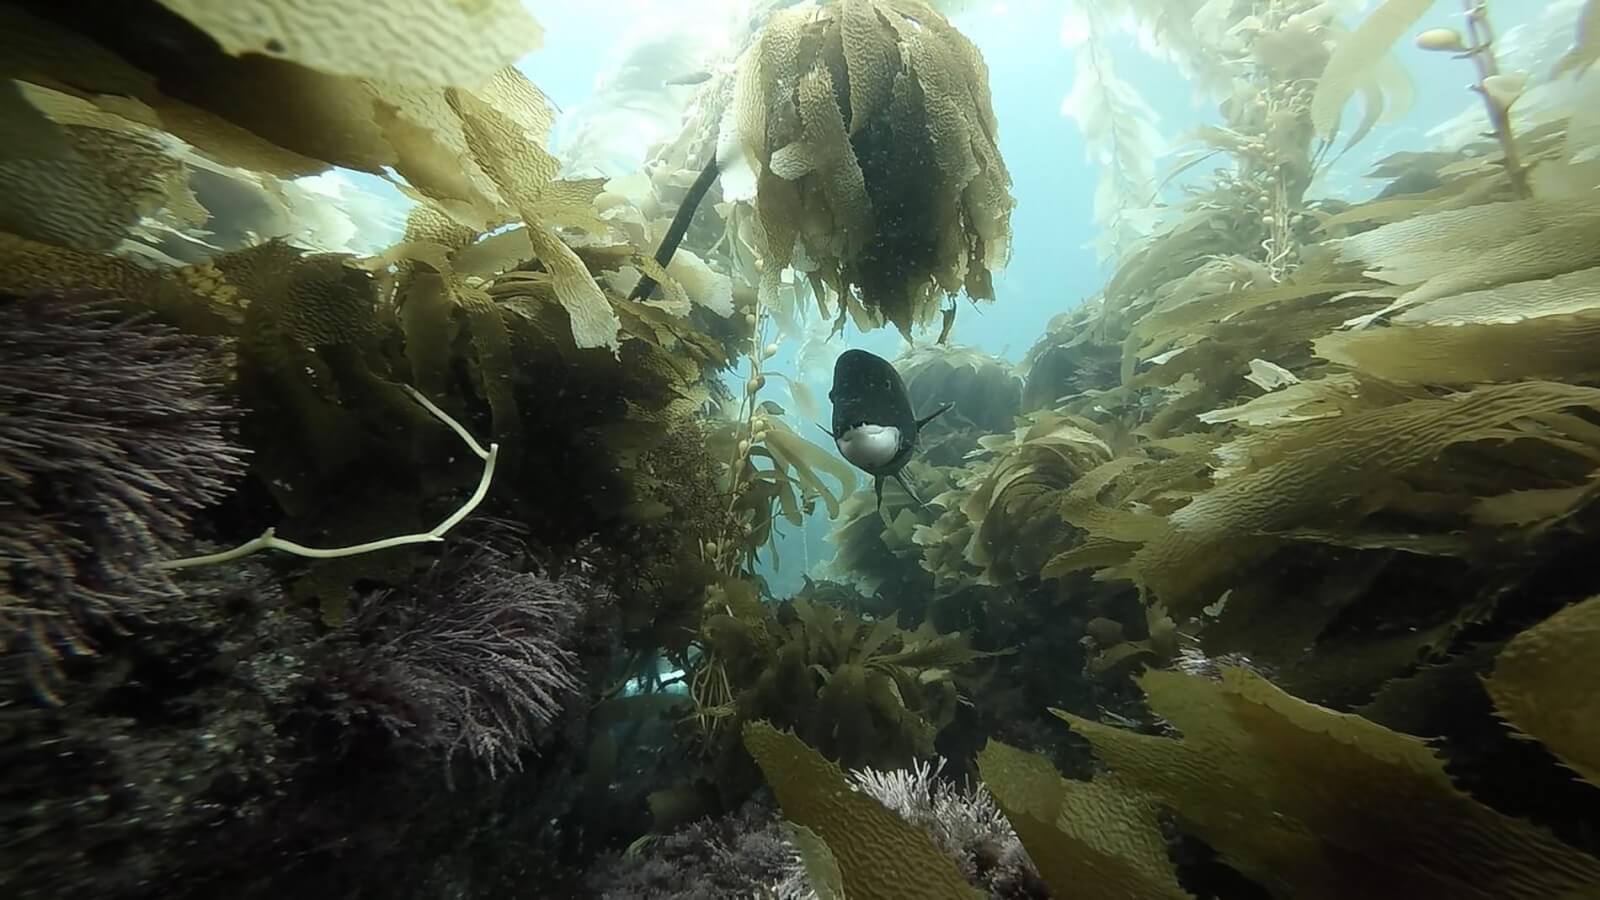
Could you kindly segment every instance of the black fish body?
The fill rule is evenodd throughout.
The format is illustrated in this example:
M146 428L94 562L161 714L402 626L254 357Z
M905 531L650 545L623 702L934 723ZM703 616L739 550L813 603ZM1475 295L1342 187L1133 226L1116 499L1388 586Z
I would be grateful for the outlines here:
M892 477L920 504L900 473L915 451L921 428L948 409L948 404L919 420L913 412L903 379L888 360L866 351L853 349L844 352L837 360L829 398L833 405L832 427L830 432L842 456L853 465L874 476L874 488L881 509L883 480Z

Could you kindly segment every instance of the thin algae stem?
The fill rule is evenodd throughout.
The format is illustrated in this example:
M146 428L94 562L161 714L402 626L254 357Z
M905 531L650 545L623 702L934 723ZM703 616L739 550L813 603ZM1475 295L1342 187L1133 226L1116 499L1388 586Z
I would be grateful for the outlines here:
M315 548L277 537L274 528L269 528L256 538L226 551L159 562L155 568L169 570L224 563L264 550L272 549L307 558L324 559L354 556L406 545L442 541L447 533L475 510L486 496L492 481L500 445L492 442L486 450L463 426L410 385L401 385L409 396L456 433L475 455L484 461L484 468L476 489L463 505L427 532L395 536L354 545L334 548Z

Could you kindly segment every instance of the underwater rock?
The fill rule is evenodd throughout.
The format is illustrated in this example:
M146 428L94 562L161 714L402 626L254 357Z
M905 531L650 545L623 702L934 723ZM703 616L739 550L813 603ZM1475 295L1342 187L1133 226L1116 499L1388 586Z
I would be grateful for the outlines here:
M718 900L722 898L762 896L762 890L774 891L784 900L800 900L801 894L784 892L777 887L799 857L788 843L781 819L773 808L753 799L735 812L721 817L702 819L666 835L653 835L623 853L607 856L598 861L585 880L585 887L601 900Z
M56 683L58 705L41 709L17 700L21 685L8 685L0 733L0 828L9 836L0 848L0 893L23 900L85 895L109 898L205 896L201 886L234 868L245 869L244 881L262 877L247 870L266 861L252 854L254 841L240 839L268 827L300 758L278 721L304 675L304 650L315 636L309 623L283 610L274 580L259 566L248 565L187 575L178 584L179 598L117 633L97 634L97 656L88 660L67 660L65 679Z
M108 898L275 897L287 891L320 897L547 897L607 835L583 809L590 703L607 676L616 636L615 607L580 560L534 571L501 542L498 553L451 546L443 563L397 589L374 596L381 610L362 610L347 626L324 638L311 612L285 600L276 575L256 561L189 570L177 581L181 596L112 635L96 633L98 656L68 661L56 708L9 704L0 720L0 824L12 838L0 850L0 893L29 900L85 893ZM517 667L538 657L559 667L546 675ZM13 698L28 685L8 683Z

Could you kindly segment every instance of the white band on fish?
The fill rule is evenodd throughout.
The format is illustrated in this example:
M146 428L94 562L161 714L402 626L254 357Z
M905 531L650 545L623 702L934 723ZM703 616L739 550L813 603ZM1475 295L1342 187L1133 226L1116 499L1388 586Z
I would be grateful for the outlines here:
M866 424L848 430L835 439L840 453L848 461L859 468L870 470L887 466L901 451L901 434L897 427Z

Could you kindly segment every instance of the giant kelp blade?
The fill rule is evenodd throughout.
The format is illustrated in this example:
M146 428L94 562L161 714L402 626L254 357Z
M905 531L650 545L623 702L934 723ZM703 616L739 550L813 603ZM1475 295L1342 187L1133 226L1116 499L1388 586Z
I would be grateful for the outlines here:
M1485 684L1501 716L1522 732L1540 741L1570 768L1595 785L1600 786L1600 694L1595 690L1600 681L1600 597L1593 597L1568 607L1515 637L1497 656L1493 672Z
M1600 267L1589 267L1545 278L1505 284L1490 289L1457 294L1417 305L1395 316L1393 320L1396 324L1429 325L1511 324L1534 318L1583 313L1600 307Z
M1228 478L1166 517L1166 527L1144 543L1132 560L1139 579L1173 609L1189 610L1230 568L1256 560L1278 535L1315 523L1331 506L1380 488L1391 479L1426 465L1453 444L1480 439L1495 428L1525 417L1576 407L1600 408L1600 389L1549 382L1483 386L1443 398L1423 398L1307 424L1249 448L1250 456L1267 462Z
M894 36L882 28L877 12L868 0L843 0L840 7L841 38L849 85L851 115L850 132L858 132L877 115L887 110L892 98L893 73L900 63L899 50Z
M782 732L761 721L744 726L744 743L763 770L788 820L809 829L827 845L839 869L846 896L865 900L901 898L905 900L974 900L977 896L950 859L939 850L928 835L903 820L873 798L852 788L841 770L791 733Z
M20 295L54 290L91 289L113 292L126 296L142 296L154 290L159 280L159 273L146 269L127 259L30 240L0 231L0 258L8 262L0 268L0 291Z
M258 54L271 56L334 75L360 77L409 84L475 87L502 67L541 47L542 29L519 0L487 0L468 4L450 0L405 0L378 5L362 0L239 0L225 4L200 0L159 0L165 6L203 30L231 55Z
M1332 333L1314 342L1317 355L1387 381L1414 384L1467 384L1531 379L1590 380L1600 371L1600 362L1593 351L1600 338L1600 315L1592 313L1534 319L1506 325L1450 325L1358 330Z
M807 494L822 497L831 518L837 518L840 498L848 496L855 489L856 481L854 471L846 464L817 445L806 440L775 422L767 431L765 441L773 456L775 464L787 471L792 470ZM825 472L839 483L838 494L819 476Z
M1532 280L1547 279L1600 265L1600 244L1593 239L1600 226L1600 212L1584 197L1533 199L1479 205L1416 216L1331 243L1342 258L1367 264L1370 276L1408 289L1381 313L1386 314L1454 295Z
M1221 683L1175 672L1150 671L1139 679L1153 711L1181 731L1182 739L1142 735L1053 711L1088 739L1116 776L1170 805L1183 827L1217 849L1226 861L1280 896L1315 900L1351 897L1474 900L1594 896L1600 892L1600 861L1567 847L1543 829L1482 805L1454 786L1441 761L1423 740L1394 732L1354 715L1338 713L1294 698L1260 677L1239 669L1225 669Z
M1146 208L1157 193L1156 164L1167 143L1159 127L1159 115L1130 81L1120 76L1113 54L1104 46L1102 34L1114 28L1096 8L1102 4L1068 4L1073 23L1069 46L1080 46L1074 55L1074 72L1070 90L1060 106L1061 114L1072 118L1084 138L1090 156L1104 161L1094 198L1094 220L1101 233L1092 245L1101 263L1127 253L1147 231L1129 213Z
M769 274L803 257L814 283L831 285L847 294L840 311L866 330L891 322L909 338L912 328L933 322L946 297L965 289L973 299L993 299L991 270L1005 263L1009 241L1010 179L998 150L986 68L977 48L930 6L905 0L855 0L845 3L787 7L770 16L760 37L740 59L731 99L721 120L718 148L725 197L755 197Z
M108 112L74 95L25 82L17 82L18 105L34 110L31 116L7 122L4 129L16 142L7 142L0 167L0 229L16 235L78 249L110 252L141 222L166 208L192 224L208 217L189 191L189 171L159 131Z
M1330 137L1337 131L1340 115L1347 101L1400 37L1433 5L1434 0L1387 0L1371 13L1335 50L1319 80L1312 106L1313 122L1319 134Z
M1069 782L1058 774L1047 758L991 740L977 758L981 777L1015 830L1054 896L1101 900L1124 900L1131 897L1174 900L1191 896L1178 885L1151 798L1104 777L1091 782Z
M1517 281L1482 290L1456 293L1413 305L1393 316L1393 328L1335 331L1316 340L1313 347L1319 356L1386 380L1411 383L1465 384L1538 378L1583 381L1598 369L1591 351L1600 318L1600 267L1591 266L1544 278Z
M786 825L790 840L799 851L811 889L820 900L846 900L843 885L843 877L831 851L825 842L810 829L789 821Z
M617 351L620 321L602 290L577 254L554 233L548 220L584 206L600 185L556 182L559 162L532 139L545 124L548 110L520 74L500 72L486 90L493 89L489 96L501 102L495 104L463 90L449 96L462 121L468 145L495 183L503 198L521 212L533 249L552 276L557 297L569 315L574 339L580 349L602 347Z

